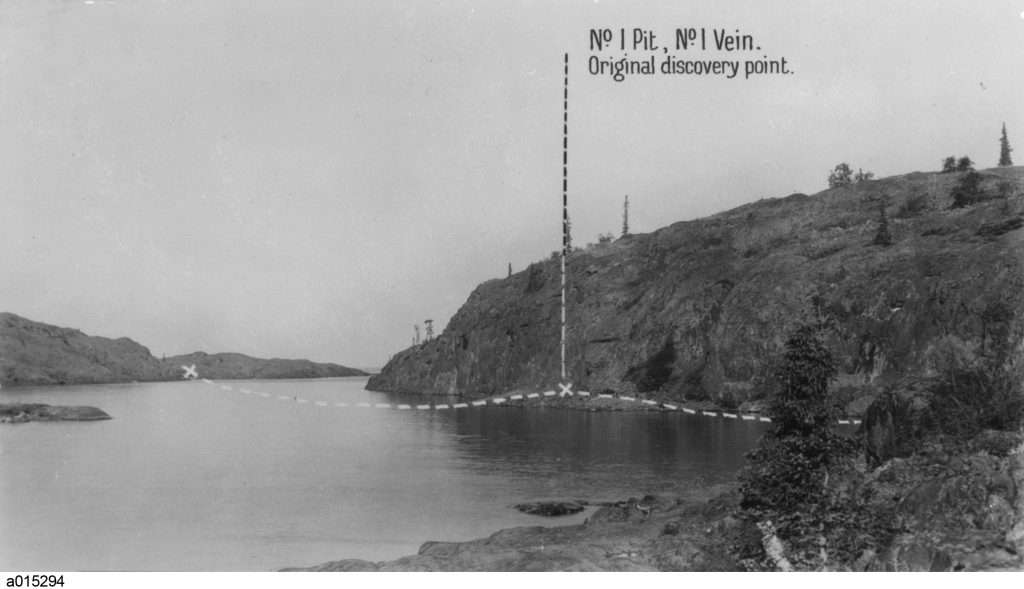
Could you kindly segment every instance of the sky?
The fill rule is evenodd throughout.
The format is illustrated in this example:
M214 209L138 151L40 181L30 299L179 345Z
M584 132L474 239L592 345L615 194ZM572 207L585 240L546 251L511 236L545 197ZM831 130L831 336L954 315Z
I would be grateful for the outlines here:
M576 246L621 230L623 197L630 195L630 230L638 234L768 197L823 190L830 170L840 162L883 176L939 169L943 157L968 155L982 168L996 165L1002 123L1024 146L1024 1L711 2L511 1L0 0L0 310L106 337L131 337L158 355L228 351L377 368L412 342L413 326L432 318L439 333L477 285L546 258L561 243L563 60L569 54L568 199ZM634 75L621 82L590 70L592 59L664 59L670 54L681 60L787 60L789 74L754 76ZM758 50L674 49L675 29L749 33ZM629 43L633 28L656 31L659 51L591 47L591 30L626 30Z

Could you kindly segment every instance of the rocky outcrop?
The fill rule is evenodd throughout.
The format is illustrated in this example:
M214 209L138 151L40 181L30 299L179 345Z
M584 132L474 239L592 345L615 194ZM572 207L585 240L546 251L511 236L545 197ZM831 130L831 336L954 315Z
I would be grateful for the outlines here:
M866 570L899 571L1015 570L1024 569L1024 437L1017 431L982 430L969 439L956 438L937 430L928 420L931 403L927 383L906 381L886 392L868 409L862 431L869 467L867 480L879 505L897 506L894 524L902 530L885 550L865 563Z
M108 420L112 417L98 408L87 406L54 406L36 403L1 403L0 408L0 423L19 423L35 421L89 421Z
M935 445L907 458L895 458L884 463L870 475L879 500L898 502L898 517L905 530L895 538L891 545L868 566L868 570L895 571L1024 570L1024 446L1020 446L1020 435L1003 433L994 438L1014 437L1016 450L1005 454L1005 444L991 445L977 439L963 448Z
M633 235L571 253L568 262L568 372L577 390L651 393L664 399L706 399L727 408L764 396L787 335L796 322L818 315L832 318L831 347L840 364L835 400L853 412L865 410L862 398L906 377L931 375L942 352L952 347L984 355L998 337L1021 341L1021 318L997 311L1024 308L1023 229L1007 220L1023 207L1020 192L1005 202L987 201L965 209L951 209L950 191L961 175L915 173L804 195L758 201L705 219L677 223L649 234ZM551 390L559 379L560 284L558 259L551 258L510 277L481 283L436 339L398 353L367 386L373 390L484 397L512 390ZM896 244L888 246L871 245L878 226L878 200L888 202L889 230ZM1001 178L1021 179L1023 168L985 170L983 187L993 193Z
M65 328L32 321L10 313L0 313L0 385L87 384L144 381L180 380L185 373L180 366L196 364L200 377L221 379L242 378L306 378L336 376L363 376L364 372L335 364L321 364L303 360L259 359L237 354L207 354L200 352L161 360L153 356L147 348L127 338L113 339L87 335L76 329Z

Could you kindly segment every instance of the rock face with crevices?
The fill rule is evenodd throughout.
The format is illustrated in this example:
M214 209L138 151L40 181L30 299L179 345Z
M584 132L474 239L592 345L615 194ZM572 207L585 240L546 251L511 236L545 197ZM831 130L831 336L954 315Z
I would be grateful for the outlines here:
M700 220L677 223L649 234L633 235L571 253L568 260L567 371L577 390L639 392L665 400L709 400L728 408L765 395L787 335L797 322L819 314L834 322L830 344L840 366L834 402L859 415L869 403L861 400L904 378L930 376L945 348L960 347L984 355L995 339L1008 337L1020 346L1022 316L1001 311L1024 309L1024 223L1019 223L1024 205L1020 188L1006 203L995 198L964 209L951 209L950 193L962 174L913 173L805 195L759 201ZM511 276L481 283L436 339L399 352L367 386L372 390L482 397L514 390L554 390L560 374L560 284L558 259L552 257ZM984 170L982 187L993 195L1000 180L1022 181L1024 168ZM873 245L881 200L885 200L893 246Z

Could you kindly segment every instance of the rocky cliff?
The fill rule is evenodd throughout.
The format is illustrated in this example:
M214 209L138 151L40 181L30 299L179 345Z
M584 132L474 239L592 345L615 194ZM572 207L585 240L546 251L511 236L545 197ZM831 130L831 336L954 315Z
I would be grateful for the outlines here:
M113 339L87 335L78 330L54 326L29 320L10 313L0 313L0 385L84 384L120 382L178 380L185 374L180 366L195 364L201 377L215 379L250 378L299 378L366 375L361 371L334 364L319 364L304 360L259 359L237 354L207 354L200 352L161 360L153 356L147 348L127 338Z
M952 192L964 174L915 173L849 185L815 194L763 200L703 219L676 223L660 230L574 251L568 259L568 372L577 389L640 392L665 399L708 399L729 407L764 393L788 331L799 321L818 315L832 323L830 344L840 363L836 400L845 403L902 377L932 374L946 348L958 348L985 355L997 340L1021 344L1022 263L1024 167L983 170L981 188L990 197L966 208L953 208ZM510 277L481 284L435 340L399 352L367 386L373 390L484 396L517 389L554 389L559 377L560 284L558 259L554 256ZM884 210L892 245L875 245Z

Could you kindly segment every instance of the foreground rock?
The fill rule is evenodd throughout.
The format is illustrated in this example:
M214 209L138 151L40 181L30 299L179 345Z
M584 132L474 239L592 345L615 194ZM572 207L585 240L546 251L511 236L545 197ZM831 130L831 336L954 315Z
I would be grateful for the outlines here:
M112 417L98 408L87 406L53 406L45 404L13 403L2 403L0 407L0 423L18 423L34 421L87 421L108 420Z
M547 516L551 517L574 514L583 511L587 502L583 501L543 501L541 502L519 504L515 506L518 511L533 515Z
M465 542L426 542L416 555L385 562L374 562L352 559L335 561L312 567L284 569L290 571L648 571L689 571L736 570L738 566L708 538L720 535L732 522L727 513L734 507L733 495L727 494L708 502L671 496L647 496L640 500L633 499L598 509L584 524L558 527L524 527L502 530L487 538Z

